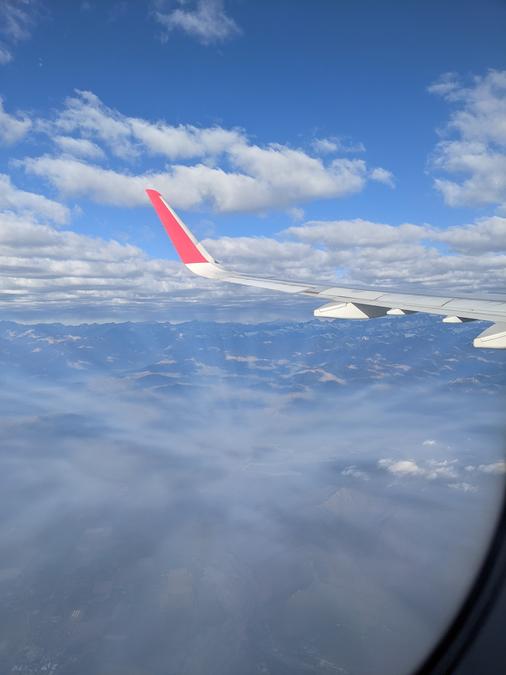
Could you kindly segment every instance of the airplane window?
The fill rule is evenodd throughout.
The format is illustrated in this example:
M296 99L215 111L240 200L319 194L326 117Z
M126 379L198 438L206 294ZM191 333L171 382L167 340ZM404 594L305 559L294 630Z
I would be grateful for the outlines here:
M240 3L229 0L59 3L3 0L0 17L0 673L27 675L296 675L304 673L372 674L505 672L500 637L477 639L485 616L502 627L504 554L506 351L504 129L506 70L501 43L506 10L487 0L478 13L474 3L412 7L379 3Z

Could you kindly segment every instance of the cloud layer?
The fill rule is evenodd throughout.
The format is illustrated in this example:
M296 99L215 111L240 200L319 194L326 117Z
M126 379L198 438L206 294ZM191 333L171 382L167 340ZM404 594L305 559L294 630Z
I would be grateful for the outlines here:
M70 215L66 207L45 197L17 189L6 176L0 176L3 189L0 204L0 258L0 306L5 316L11 311L45 310L54 318L62 310L96 312L98 316L130 317L134 313L157 316L169 307L181 307L189 316L195 313L195 301L202 307L231 308L241 306L247 317L248 299L255 298L251 311L256 319L262 313L261 298L267 299L278 317L297 310L299 317L310 316L312 306L302 299L287 305L285 296L207 281L194 276L178 263L150 258L138 247L75 233L61 228ZM438 289L455 292L500 291L504 288L506 260L504 243L506 219L495 217L443 231L425 226L406 224L398 227L366 221L313 222L287 229L279 238L231 237L203 240L207 248L227 266L249 273L323 282L414 289ZM48 224L48 220L56 222L58 229Z
M286 378L278 356L312 364L312 347L326 343L318 324L302 336L299 326L241 328L235 325L193 323L183 326L160 324L109 326L1 326L3 386L0 392L0 533L4 548L0 573L10 600L0 605L4 647L0 652L0 671L47 672L55 662L62 672L115 672L255 674L264 671L300 674L323 671L387 674L411 672L437 640L460 605L482 560L501 504L504 479L493 472L463 470L462 464L492 466L501 458L504 383L492 398L486 395L489 366L478 360L460 361L457 368L475 378L472 391L442 389L440 376L420 369L421 383L383 388L362 379L356 388L306 379L306 396L300 397L296 371ZM379 360L399 353L386 340L367 352ZM346 362L365 351L349 340L337 349ZM70 363L71 376L63 367L71 343L84 363ZM42 356L34 378L27 366L32 349ZM219 367L225 349L231 354L227 371ZM434 371L445 360L430 350ZM422 443L428 427L435 445ZM261 364L265 377L259 381L254 373ZM14 351L18 343L26 344L26 351ZM4 356L11 352L15 371ZM330 360L322 349L316 359Z
M158 312L163 312L168 302L184 302L189 291L195 287L195 281L186 275L177 263L151 259L137 247L60 230L37 222L25 215L2 213L0 217L0 305L3 311L42 311L48 316L59 316L70 310L74 316L90 316L90 309L97 316L103 315L112 317L125 312L129 314L137 307L139 313L156 306Z

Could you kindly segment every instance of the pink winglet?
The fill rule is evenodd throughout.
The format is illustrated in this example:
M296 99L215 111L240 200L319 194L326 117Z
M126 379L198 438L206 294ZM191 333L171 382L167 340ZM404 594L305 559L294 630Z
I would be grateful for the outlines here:
M179 219L165 202L158 191L151 189L147 189L146 192L154 207L181 260L186 264L196 263L209 262L203 255L197 247L196 243Z

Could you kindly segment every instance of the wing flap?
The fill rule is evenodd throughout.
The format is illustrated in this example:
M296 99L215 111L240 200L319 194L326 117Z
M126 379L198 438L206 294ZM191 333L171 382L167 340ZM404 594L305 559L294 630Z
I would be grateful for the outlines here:
M484 331L473 341L473 345L478 348L483 348L506 349L506 323L502 324L495 324Z

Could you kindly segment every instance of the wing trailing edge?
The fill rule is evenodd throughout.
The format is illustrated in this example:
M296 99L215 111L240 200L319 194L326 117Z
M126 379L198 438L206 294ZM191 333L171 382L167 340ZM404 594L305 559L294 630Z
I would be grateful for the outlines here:
M418 312L440 315L445 323L458 323L475 320L488 321L494 324L481 333L473 342L475 347L486 348L506 349L506 297L500 300L485 298L430 295L415 293L400 293L371 288L331 287L327 285L282 280L253 276L227 270L220 265L198 241L157 190L148 189L146 192L179 256L188 269L200 276L215 280L293 294L298 294L330 301L315 310L314 315L322 318L367 319L387 315L400 316Z

